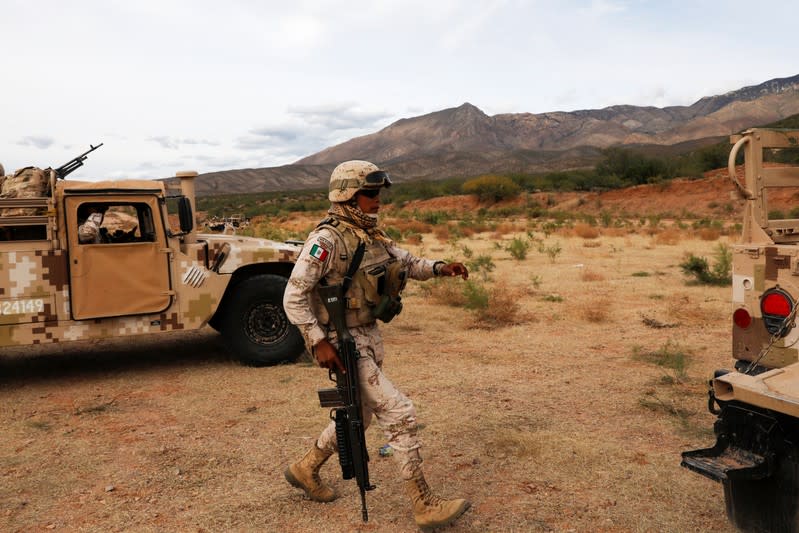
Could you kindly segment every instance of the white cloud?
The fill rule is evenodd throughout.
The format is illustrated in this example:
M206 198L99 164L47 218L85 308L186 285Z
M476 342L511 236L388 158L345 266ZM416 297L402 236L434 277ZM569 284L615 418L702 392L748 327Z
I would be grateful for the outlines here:
M25 136L16 143L21 146L28 146L37 148L42 149L47 149L55 143L54 139L48 136Z

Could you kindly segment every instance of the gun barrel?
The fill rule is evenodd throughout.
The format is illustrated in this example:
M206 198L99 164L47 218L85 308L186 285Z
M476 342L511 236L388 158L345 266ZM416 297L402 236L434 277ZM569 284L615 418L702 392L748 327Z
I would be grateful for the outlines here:
M90 149L59 167L55 171L58 178L64 179L69 174L78 168L83 165L83 161L87 158L90 153L102 146L105 143L101 143L95 146L90 144Z

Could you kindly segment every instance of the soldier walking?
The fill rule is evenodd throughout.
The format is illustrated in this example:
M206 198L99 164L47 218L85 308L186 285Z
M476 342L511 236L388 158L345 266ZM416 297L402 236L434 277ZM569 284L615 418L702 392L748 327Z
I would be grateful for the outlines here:
M416 257L396 245L377 225L381 189L392 185L388 174L372 163L355 160L342 163L332 171L329 187L330 208L327 216L309 235L289 280L284 297L284 307L289 320L298 327L310 352L321 367L343 370L337 351L337 335L315 288L321 283L332 285L341 282L349 269L356 249L362 243L366 252L347 292L346 322L361 356L357 361L359 374L364 424L368 426L373 414L386 436L411 501L416 524L423 529L452 523L471 506L466 499L446 500L433 494L423 475L415 409L411 400L396 388L383 372L384 346L376 320L388 322L401 311L400 294L407 278L425 280L435 276L468 276L467 268L461 263L449 263ZM303 490L313 501L328 502L338 496L319 476L320 467L337 451L335 422L331 421L305 455L286 469L285 476L289 483Z

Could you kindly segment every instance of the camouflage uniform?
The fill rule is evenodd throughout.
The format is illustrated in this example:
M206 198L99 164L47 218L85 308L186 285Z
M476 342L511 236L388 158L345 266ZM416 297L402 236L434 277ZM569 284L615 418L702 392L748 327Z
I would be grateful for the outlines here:
M361 356L358 362L365 424L367 428L373 414L394 451L403 479L410 479L421 463L417 434L416 413L412 402L383 374L384 345L376 322L358 309L347 309L346 320ZM336 332L322 312L315 289L322 277L330 284L340 283L347 271L354 251L353 230L342 223L338 228L344 227L343 233L325 225L311 232L290 277L284 296L284 307L289 320L298 326L309 351L324 338L336 345ZM367 244L360 270L374 269L388 258L398 260L406 270L410 279L426 280L434 276L435 261L416 257L386 239L375 239ZM320 449L330 452L336 452L335 422L331 422L316 442ZM347 296L362 294L357 274Z
M408 278L422 280L441 274L468 277L465 265L419 258L396 246L384 232L377 228L380 189L392 186L388 174L369 161L353 160L340 163L331 174L328 198L331 202L328 218L310 234L296 263L284 294L284 306L288 319L297 326L308 348L322 367L333 368L340 364L335 354L336 334L316 288L322 280L329 284L338 284L350 273L352 262L361 244L365 246L359 269L352 274L352 282L346 293L345 321L361 356L357 361L364 423L367 427L374 414L392 448L411 503L416 524L423 530L450 524L470 507L470 502L464 498L445 499L434 494L424 477L417 433L416 412L411 401L395 387L382 371L384 348L375 317L388 322L401 310L400 294ZM311 448L302 458L288 466L283 475L292 486L302 489L312 501L332 502L337 496L334 490L321 481L319 469L337 450L335 423L331 422Z
M102 242L100 229L103 219L103 214L95 212L90 214L84 223L79 226L78 231L78 236L80 244L97 244Z

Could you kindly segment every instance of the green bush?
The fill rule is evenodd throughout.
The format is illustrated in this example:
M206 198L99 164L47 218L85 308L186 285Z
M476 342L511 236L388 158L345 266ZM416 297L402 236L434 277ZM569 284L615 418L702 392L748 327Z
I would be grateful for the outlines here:
M693 277L695 283L707 285L726 285L731 283L732 255L731 251L727 245L723 243L719 243L716 249L716 262L712 269L712 271L706 258L689 254L685 261L680 266L684 274Z
M488 281L490 277L490 273L495 269L495 265L490 255L481 255L473 260L467 261L466 266L472 274L479 274L484 281Z
M489 176L483 176L466 181L463 185L462 190L464 194L476 194L481 201L491 201L496 202L517 197L521 191L521 187L510 178L502 176L487 175Z
M488 308L490 295L488 289L482 284L468 279L463 286L463 292L466 300L465 307L471 310L483 310Z
M519 260L523 260L527 257L527 253L531 246L531 244L528 240L516 237L504 249L509 252L514 259Z

